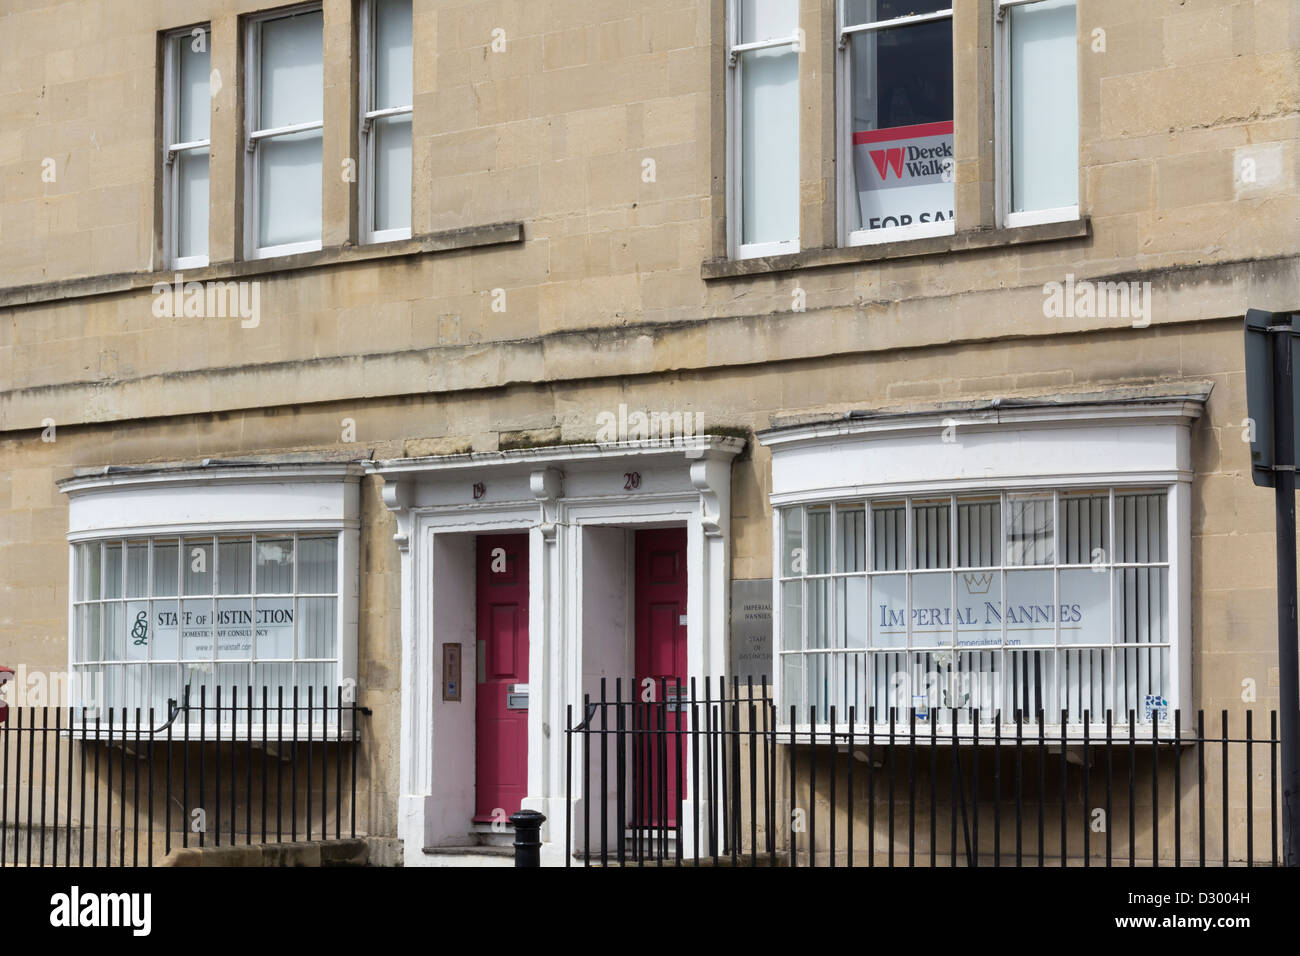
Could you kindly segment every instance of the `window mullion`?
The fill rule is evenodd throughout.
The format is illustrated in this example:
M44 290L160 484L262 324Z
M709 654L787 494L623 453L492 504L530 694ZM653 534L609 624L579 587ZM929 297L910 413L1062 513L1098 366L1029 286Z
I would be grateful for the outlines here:
M1117 544L1115 534L1116 528L1115 513L1116 501L1115 488L1109 489L1109 501L1108 516L1110 537L1109 539L1111 567L1107 569L1110 603L1108 617L1110 647L1108 653L1111 661L1110 676L1111 693L1109 707L1104 709L1110 710L1114 708L1118 689L1117 678L1117 655L1116 612L1115 563Z

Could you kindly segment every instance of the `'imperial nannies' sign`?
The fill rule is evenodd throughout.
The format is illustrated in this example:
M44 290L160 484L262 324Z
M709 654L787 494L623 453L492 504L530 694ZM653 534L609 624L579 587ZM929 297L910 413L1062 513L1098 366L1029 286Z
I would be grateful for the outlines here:
M1088 644L1109 642L1109 582L1106 574L1083 569L1063 577L1060 595L1053 595L1052 571L1022 571L1007 573L1007 596L1004 602L1000 593L999 572L960 572L955 579L956 602L951 592L952 578L947 574L913 576L910 614L902 576L880 575L872 579L871 625L877 640L894 638L901 644L909 625L914 644L924 645L931 634L937 646L950 646L955 625L958 646L979 647L1001 645L1004 633L1007 645L1054 644L1058 622L1062 644Z
M953 221L953 121L947 121L858 132L853 133L853 153L861 216L861 228L868 230Z

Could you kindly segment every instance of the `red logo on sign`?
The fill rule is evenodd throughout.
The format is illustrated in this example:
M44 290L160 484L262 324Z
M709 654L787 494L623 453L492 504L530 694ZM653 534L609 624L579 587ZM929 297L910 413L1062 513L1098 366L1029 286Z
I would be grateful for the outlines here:
M887 169L892 168L896 177L901 179L904 154L904 149L899 147L882 150L872 150L869 154L882 180L887 178Z

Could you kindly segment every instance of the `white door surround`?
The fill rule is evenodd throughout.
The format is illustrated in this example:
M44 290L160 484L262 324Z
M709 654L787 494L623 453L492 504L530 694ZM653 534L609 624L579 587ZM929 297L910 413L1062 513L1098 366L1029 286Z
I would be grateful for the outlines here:
M405 865L425 865L424 847L465 845L472 811L474 778L474 623L473 534L525 530L530 537L528 795L523 805L548 816L542 831L544 864L563 864L565 796L565 730L568 705L579 720L583 693L604 677L632 677L619 656L593 644L585 651L583 554L592 555L598 529L675 525L687 528L688 604L688 679L720 678L726 673L727 651L731 462L745 445L738 437L707 437L553 446L511 451L377 461L367 467L384 478L383 500L397 518L402 582L402 629L400 779L398 834L403 841ZM462 701L442 701L441 644L462 644ZM581 794L580 760L573 763L575 797ZM606 628L603 622L588 622L594 641ZM683 819L694 818L689 804Z

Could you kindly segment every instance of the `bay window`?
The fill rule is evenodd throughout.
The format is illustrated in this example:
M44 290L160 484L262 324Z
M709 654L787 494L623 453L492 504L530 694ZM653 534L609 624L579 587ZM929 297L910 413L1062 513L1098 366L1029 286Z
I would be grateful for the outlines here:
M731 150L729 167L731 180L730 213L733 252L738 258L792 253L799 251L799 225L798 0L730 0L728 22L728 48Z
M264 688L272 708L281 692L287 709L296 690L303 706L310 687L318 704L326 688L333 702L340 686L356 677L357 470L353 466L328 464L312 467L279 465L261 469L220 466L149 470L70 479L62 484L70 499L70 570L69 659L77 718L84 706L88 723L147 724L152 707L156 726L167 720L169 699L181 701L188 687L194 723L204 687L211 706L218 686L227 705L236 691L243 706L250 692L260 706Z
M885 723L892 707L904 722L911 707L923 718L936 708L961 722L991 722L998 710L1007 724L1018 709L1030 723L1042 712L1045 722L1079 724L1087 711L1096 723L1111 709L1122 724L1132 710L1140 723L1168 719L1171 670L1169 529L1165 488L1091 488L960 493L812 503L781 509L780 647L781 707L784 716L793 705L801 716L812 706L823 723L833 705L842 723L852 707L863 724L874 706L876 722Z
M246 36L246 164L245 226L248 257L259 258L321 249L322 215L323 46L322 13L319 7L274 12L249 21Z
M954 231L952 10L950 0L843 0L839 25L842 185L841 221L847 243L858 244L941 235Z
M1000 191L1004 225L1015 226L1078 218L1078 80L1076 0L998 0L1000 70L999 117Z
M370 0L361 6L361 154L362 158L361 221L366 241L377 242L408 238L411 234L412 108L412 0Z
M163 63L163 164L164 255L169 265L177 269L202 267L208 264L210 113L210 75L209 32L207 25L168 33L164 38Z

